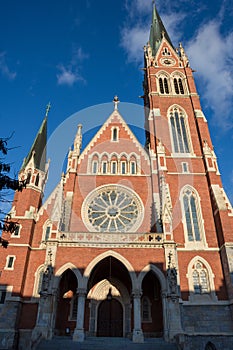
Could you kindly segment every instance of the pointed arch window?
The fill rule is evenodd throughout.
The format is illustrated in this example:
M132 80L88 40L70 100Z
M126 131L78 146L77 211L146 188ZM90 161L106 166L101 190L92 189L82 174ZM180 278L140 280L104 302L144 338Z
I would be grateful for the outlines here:
M183 85L181 78L179 78L178 81L178 83L180 94L184 94L184 90Z
M159 79L159 83L160 93L163 94L169 94L169 88L168 81L166 77L160 77Z
M193 286L194 294L205 294L210 292L210 289L208 277L208 273L206 269L203 264L199 261L198 260L194 266L194 269L192 275Z
M199 256L195 256L190 262L188 266L188 269L186 277L188 278L189 292L189 300L194 302L202 300L203 302L212 299L212 301L217 301L217 298L215 290L214 279L214 275L212 271L211 267L206 260Z
M126 174L127 172L127 165L126 161L121 161L121 174Z
M77 318L77 313L78 309L77 311L78 305L78 296L76 295L74 295L71 301L70 306L70 320L76 320Z
M143 296L142 301L141 308L141 312L142 322L150 322L152 321L151 316L151 303L148 297L147 296Z
M111 141L116 142L118 141L119 137L119 127L114 127L110 130L112 131L111 140Z
M188 91L186 83L186 79L184 75L178 72L174 72L171 76L171 85L173 82L173 88L172 86L173 93L179 95L183 95Z
M117 161L112 161L111 164L111 174L117 174Z
M42 265L38 267L35 273L35 277L33 291L33 296L38 298L42 289L42 285L44 270L44 265Z
M93 174L97 174L98 170L98 161L93 161L92 166L92 172Z
M106 174L107 172L107 161L103 161L102 164L102 174Z
M27 175L26 184L29 184L31 179L31 172L29 171Z
M45 236L45 241L46 241L50 238L51 230L51 226L50 225L46 227Z
M171 131L172 135L174 152L177 153L189 153L191 150L188 134L188 131L186 123L186 119L184 115L181 111L176 108L170 113L170 119Z
M132 175L136 175L137 168L136 165L136 161L131 161L130 164L130 172Z
M36 177L35 184L35 186L38 186L39 185L39 181L40 179L39 172Z
M198 200L197 202L197 197L195 192L188 188L189 189L186 189L183 195L183 203L185 218L186 229L187 233L188 241L192 242L197 241L201 241L201 226L199 214L200 210Z
M12 237L15 237L20 238L20 233L22 226L20 225L16 225L16 227L13 233L12 232Z
M47 241L51 238L52 226L52 222L49 220L48 220L44 223L43 228L43 236L42 241L45 242L43 241Z

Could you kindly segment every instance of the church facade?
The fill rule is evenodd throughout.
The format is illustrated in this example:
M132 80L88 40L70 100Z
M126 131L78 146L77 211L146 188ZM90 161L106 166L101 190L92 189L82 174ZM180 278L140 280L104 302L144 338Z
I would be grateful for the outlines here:
M67 159L67 168L60 181L46 201L42 201L48 170L46 155L47 113L30 151L24 162L19 174L19 179L27 179L27 187L21 192L16 193L10 214L18 223L17 229L11 236L8 249L1 251L0 260L1 275L0 282L0 349L18 348L33 349L43 339L51 339L55 335L71 334L73 341L82 342L88 337L127 337L139 344L147 337L161 337L167 342L175 342L183 350L233 348L233 209L222 186L221 179L205 116L201 107L189 61L182 45L175 49L157 11L154 6L149 42L144 48L144 95L146 146L142 147L120 113L119 99L115 97L113 103L113 112L86 147L82 150L82 126L78 125L77 132Z

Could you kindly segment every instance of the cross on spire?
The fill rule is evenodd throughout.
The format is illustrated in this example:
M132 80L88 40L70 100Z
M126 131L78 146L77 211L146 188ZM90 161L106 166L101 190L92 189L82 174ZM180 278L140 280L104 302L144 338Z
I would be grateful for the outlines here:
M50 102L49 102L46 107L46 112L45 116L47 117L49 112L51 108L51 106Z
M114 98L113 102L114 104L114 110L118 110L118 103L120 102L117 95L115 95Z

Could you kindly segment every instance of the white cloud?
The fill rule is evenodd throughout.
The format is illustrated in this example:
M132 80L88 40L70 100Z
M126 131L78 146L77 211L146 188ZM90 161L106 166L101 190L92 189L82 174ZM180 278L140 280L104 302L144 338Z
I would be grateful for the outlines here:
M216 20L217 21L211 21L201 26L193 39L188 44L186 48L193 68L197 70L199 79L201 92L207 104L213 111L213 116L214 120L221 128L226 129L233 126L232 116L233 108L232 99L233 101L233 72L232 68L233 58L233 32L223 36L220 31L221 25L220 21Z
M121 40L120 44L124 49L126 53L129 62L133 62L140 65L143 61L143 53L142 49L147 43L149 39L150 26L152 17L152 4L150 1L146 2L143 0L136 0L135 2L129 1L126 2L126 8L129 15L126 22L123 27L121 31ZM172 41L177 41L177 43L180 38L177 29L178 25L182 22L186 15L180 12L175 15L174 17L174 13L166 14L161 17L168 33Z
M174 46L178 46L178 42L180 41L182 34L180 30L177 29L179 28L181 23L184 21L187 16L187 14L183 12L180 11L178 14L177 12L175 17L174 14L174 13L167 14L163 14L162 16L162 20L168 34Z
M135 7L136 11L140 13L151 14L152 12L152 2L150 1L141 0L137 0L133 2L133 6Z
M73 50L72 57L70 62L68 65L60 64L56 67L59 71L57 74L57 81L58 85L65 85L72 86L78 81L85 81L80 72L81 68L81 62L89 57L89 55L85 53L84 52L81 47L74 47Z
M6 52L1 52L0 55L0 71L2 75L6 77L6 78L10 80L14 80L15 79L17 74L16 73L16 72L11 71L8 66L6 62Z
M64 65L59 65L58 68L60 71L57 75L57 81L58 85L64 85L73 86L74 83L79 80L83 80L83 78L79 75L77 71L72 71L72 66L71 68L67 67L62 66Z
M149 36L148 28L139 27L134 27L130 28L126 27L122 29L121 36L121 45L125 50L127 54L127 57L129 62L142 63L143 61L143 47L146 43L148 40L148 34Z
M76 65L76 64L89 58L89 55L85 53L81 47L76 47L74 44L73 49L71 64Z

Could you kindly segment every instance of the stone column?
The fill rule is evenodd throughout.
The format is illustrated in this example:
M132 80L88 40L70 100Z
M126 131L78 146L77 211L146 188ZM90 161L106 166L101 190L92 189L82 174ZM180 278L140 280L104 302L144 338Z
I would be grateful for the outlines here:
M178 336L181 337L183 332L181 321L181 312L180 295L179 280L177 254L176 249L174 244L166 244L165 247L165 253L167 269L167 292L168 290L167 297L166 305L167 311L167 335L170 340L174 340L174 338Z
M130 303L128 304L129 303L125 304L125 335L127 338L130 333L131 331L131 305Z
M89 335L91 336L95 336L96 334L95 323L96 325L97 311L96 313L97 301L93 299L90 302L89 306L90 310L89 328Z
M144 338L143 333L141 327L141 294L142 296L141 290L134 290L132 294L133 298L134 314L134 321L133 338L133 342L137 343L141 343L144 342Z
M54 306L53 302L54 300L52 292L53 270L53 265L49 264L43 274L42 287L40 294L38 309L37 315L37 319L35 327L32 332L31 340L31 344L35 344L41 338L47 339L51 339L53 334L53 327L52 329L53 321L52 323L53 317L53 306Z
M77 295L78 299L77 308L77 316L76 327L74 331L73 337L73 341L82 342L84 341L84 320L85 304L86 294L86 290L81 288L77 288Z

